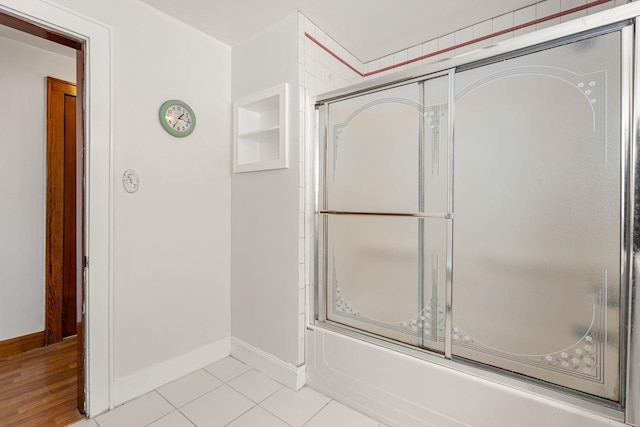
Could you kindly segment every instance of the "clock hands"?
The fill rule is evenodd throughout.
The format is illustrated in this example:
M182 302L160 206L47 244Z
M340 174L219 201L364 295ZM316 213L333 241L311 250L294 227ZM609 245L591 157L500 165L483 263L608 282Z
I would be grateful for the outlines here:
M172 127L175 128L175 125L176 127L178 121L181 120L186 123L191 124L191 121L189 120L183 119L183 116L187 113L182 113L176 120L176 121Z
M176 127L177 124L178 126L178 121L182 120L184 122L190 125L191 123L191 121L189 120L183 119L186 113L182 113L176 120L172 127L174 130ZM184 131L184 126L183 129Z

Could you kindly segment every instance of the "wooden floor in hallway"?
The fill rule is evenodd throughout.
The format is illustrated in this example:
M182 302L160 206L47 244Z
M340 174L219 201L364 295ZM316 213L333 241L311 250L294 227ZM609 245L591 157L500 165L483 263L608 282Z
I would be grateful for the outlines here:
M76 383L77 355L76 351L77 341L75 335L56 344L0 359L0 427L27 427L66 426L83 418L76 409L77 384Z

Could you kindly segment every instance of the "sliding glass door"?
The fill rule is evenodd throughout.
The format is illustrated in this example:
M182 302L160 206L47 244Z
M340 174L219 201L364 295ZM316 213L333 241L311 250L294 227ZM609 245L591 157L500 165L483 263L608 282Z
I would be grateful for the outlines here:
M444 299L445 291L447 210L448 196L448 98L449 74L433 79L380 91L330 104L328 114L328 139L324 179L325 187L322 215L326 246L327 319L407 343L439 351L444 351Z
M622 46L622 32L617 30L487 64L481 64L342 99L328 101L320 107L327 133L321 145L319 220L319 281L323 286L323 320L435 352L452 359L490 366L614 401L621 401L621 313L624 243L623 239L624 169L627 141L623 141Z
M456 74L455 171L454 201L455 211L453 249L454 271L453 354L615 400L619 397L619 358L621 259L621 155L620 32L614 32Z

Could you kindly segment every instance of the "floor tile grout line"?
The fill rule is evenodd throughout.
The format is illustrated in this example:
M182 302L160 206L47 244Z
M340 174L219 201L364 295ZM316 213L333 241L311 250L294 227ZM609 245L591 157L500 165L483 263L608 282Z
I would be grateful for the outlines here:
M213 377L221 383L217 385L213 388L195 397L182 405L178 406L175 405L166 398L159 390L159 388L161 388L165 386L162 386L157 389L153 390L156 391L177 410L187 405L217 389L223 385L227 384L225 383L224 383L216 377L209 373Z
M179 408L170 401L163 395L158 390L158 389L153 390L156 391L158 395L160 395L162 399L169 403L176 411Z
M225 426L227 426L232 423L239 418L250 411L257 406L255 403L251 406L251 407L234 418L224 425ZM252 402L253 404L253 401Z
M283 389L285 386L279 383L278 382L279 387L259 402L256 402L257 405L259 405L263 402L265 401L279 391Z
M304 423L303 422L303 427L305 426L326 407L334 400L330 398L328 402L324 405L317 411Z
M206 366L205 368L201 368L203 369L207 372L212 375L217 379L221 381L226 384L231 381L235 379L252 369L252 368L245 364L242 364L248 368L248 370L244 371L225 381L225 380L206 370ZM216 363L218 362L214 362L214 364ZM220 359L223 360L225 359Z
M167 401L172 408L177 409L176 407L157 391L157 389L154 389L140 396L111 409L95 418L92 420L99 426L97 427L102 427L99 421L98 422L98 417L102 416L117 410L124 407L141 398L141 397L150 395L154 393L161 397L163 400ZM158 418L156 418L147 424L145 424L145 427L169 414L168 413L163 415Z
M174 410L155 420L145 425L145 427L149 427L152 424L176 412L180 413L189 423L195 427L197 427L190 419L177 408L176 409L174 405Z
M267 376L266 377L271 380L278 385L278 388L270 393L265 397L261 400L257 402L255 401L249 396L244 393L240 390L236 389L232 384L230 384L231 380L227 385L231 388L249 399L257 405L259 405L267 399L276 393L284 387L286 387L284 385L274 380ZM265 375L260 372L256 370L252 369L251 370L246 372L247 373L254 371L261 375ZM241 376L237 377L236 378L236 379L240 377Z
M174 411L170 413L165 415L166 416L174 412L176 412L180 413L183 417L189 421L189 423L196 427L197 427L195 423L184 413L180 409L189 404L220 387L223 384L220 384L213 389L195 398L190 401L179 407L178 407L171 402L164 396L159 392L158 393L163 399L167 401L170 405L174 407ZM154 420L152 423L155 422ZM162 418L165 416L161 417Z
M248 369L242 372L225 382L225 384L227 384L237 378L252 370L253 368L245 363L237 359L231 355L227 356L227 357L232 359L241 364ZM221 379L221 381L224 381L224 380ZM220 359L223 360L225 359Z
M160 398L164 400L175 410L177 409L176 407L163 396L156 390L158 389L155 389L151 392L147 393L147 395L155 392ZM168 413L163 415L158 418L157 418L145 425L145 427L163 418L167 415L174 411L172 411Z
M228 384L233 390L239 393L243 396L247 398L252 401L255 405L259 405L278 391L282 389L283 386L281 386L273 392L268 395L261 400L260 401L256 401L251 398L251 397L239 390L233 387L232 385Z
M197 427L193 421L185 414L179 409L183 407L214 390L222 385L219 385L213 389L206 393L205 393L197 398L194 399L187 403L186 403L180 407L178 407L174 405L166 398L159 392L157 393L159 394L170 404L174 407L174 411L170 413L177 412L181 414L184 418L188 420L189 423L196 427ZM166 416L170 414L165 415Z
M177 412L181 414L184 418L188 420L188 422L194 426L194 427L198 427L193 420L192 420L184 413L179 409L176 409Z
M256 372L256 373L260 374L260 372L252 368L250 368L250 369L244 372L230 380L226 383L230 385L231 382L239 378L252 372Z
M281 421L288 426L292 427L292 424L290 424L281 418L277 415L273 413L266 408L262 407L261 405L256 405L272 416Z
M224 384L225 382L221 379L216 376L212 373L208 371L207 371L206 367L201 368L199 369L203 371L206 373ZM207 367L211 365L212 364L208 365L207 366ZM213 362L216 363L218 362Z

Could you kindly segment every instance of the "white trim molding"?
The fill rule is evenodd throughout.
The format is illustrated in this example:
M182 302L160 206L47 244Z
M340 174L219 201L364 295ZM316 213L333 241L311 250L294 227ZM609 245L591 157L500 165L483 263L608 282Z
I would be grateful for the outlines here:
M123 377L114 379L113 396L113 405L117 406L133 399L200 369L229 356L230 352L230 338L225 338L216 342L197 349L181 356L145 368Z
M290 388L294 390L300 390L306 383L306 367L303 365L297 367L259 349L237 338L231 337L231 355L242 362Z

